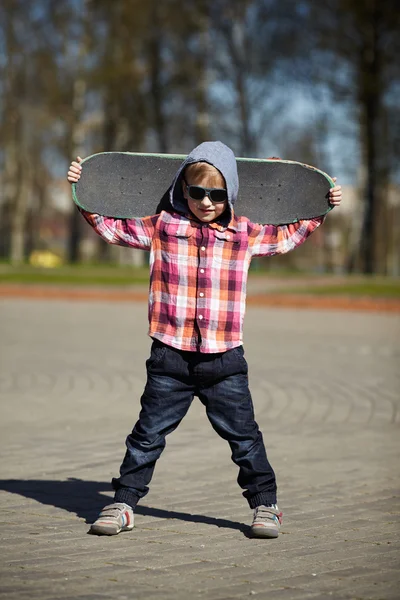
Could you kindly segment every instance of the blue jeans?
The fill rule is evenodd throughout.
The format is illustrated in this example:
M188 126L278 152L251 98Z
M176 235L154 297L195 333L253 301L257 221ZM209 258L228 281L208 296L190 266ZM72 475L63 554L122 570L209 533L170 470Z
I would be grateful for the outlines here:
M152 345L150 358L146 361L147 381L141 400L141 412L132 433L126 439L127 450L120 471L120 477L112 480L116 502L124 502L135 508L138 501L148 493L148 485L152 477L156 462L165 448L165 436L175 430L187 412L195 395L205 406L207 416L216 432L229 443L232 453L232 460L239 468L238 482L251 508L264 504L276 504L276 482L274 472L267 458L262 436L254 417L253 405L248 385L248 368L242 346L222 353L206 354L178 350L155 340Z

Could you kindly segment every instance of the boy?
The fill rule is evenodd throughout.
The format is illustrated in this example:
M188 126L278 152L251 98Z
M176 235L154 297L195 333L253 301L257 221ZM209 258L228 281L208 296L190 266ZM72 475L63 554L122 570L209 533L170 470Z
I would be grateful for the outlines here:
M246 217L236 217L233 208L238 192L238 176L235 156L229 148L220 142L205 142L193 150L181 165L170 189L170 211L147 217L122 220L81 212L88 222L107 242L150 250L149 334L153 341L150 358L146 361L147 381L141 401L141 412L132 433L126 439L126 453L120 469L120 477L113 479L114 503L104 508L89 531L101 535L113 535L134 528L134 507L147 493L156 462L165 446L165 437L178 426L196 394L205 406L207 415L215 431L230 444L232 459L239 468L238 482L254 514L251 530L254 537L276 538L279 533L282 515L277 505L275 475L267 457L262 436L254 419L253 405L248 385L248 371L242 344L242 326L245 309L246 286L248 267L253 256L265 256L287 252L300 245L324 221L322 217L284 226L252 224ZM72 162L67 179L72 183L79 179L81 168L79 162ZM331 190L330 200L335 206L341 202L341 187L337 186Z

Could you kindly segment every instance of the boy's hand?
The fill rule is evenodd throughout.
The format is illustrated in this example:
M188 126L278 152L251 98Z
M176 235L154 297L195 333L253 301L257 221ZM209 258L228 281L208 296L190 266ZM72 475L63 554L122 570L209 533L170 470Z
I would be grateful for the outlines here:
M78 156L76 160L72 162L69 168L68 174L67 178L70 183L76 183L80 178L82 167L80 164L81 163L83 159L82 158Z
M342 198L342 190L341 186L336 186L332 188L331 187L329 194L329 201L332 206L339 206L341 202ZM332 178L335 183L337 178Z

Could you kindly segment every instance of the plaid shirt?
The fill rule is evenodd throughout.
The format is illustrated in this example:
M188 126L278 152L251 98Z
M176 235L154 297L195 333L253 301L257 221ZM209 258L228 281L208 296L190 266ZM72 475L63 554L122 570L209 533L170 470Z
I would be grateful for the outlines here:
M228 227L224 228L216 223L205 224L177 213L162 212L156 215L143 218L117 219L88 213L82 210L82 214L98 234L109 243L150 250L149 336L181 350L208 353L223 352L242 344L242 330L245 308L247 274L252 257L283 254L302 244L306 239L323 221L323 217L280 226L254 224L244 217L233 217Z

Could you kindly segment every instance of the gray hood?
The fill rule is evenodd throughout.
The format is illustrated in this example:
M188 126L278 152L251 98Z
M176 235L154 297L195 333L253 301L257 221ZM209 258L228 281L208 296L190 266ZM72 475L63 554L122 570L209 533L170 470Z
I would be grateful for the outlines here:
M226 210L219 220L220 224L226 227L229 223L232 217L234 204L237 198L239 186L237 167L235 156L231 149L221 142L217 141L213 142L205 142L196 147L187 157L181 165L177 172L174 180L170 189L170 203L175 211L186 214L188 211L188 206L182 191L182 178L183 172L187 165L198 162L205 162L213 166L219 170L225 179L228 193L228 206Z

